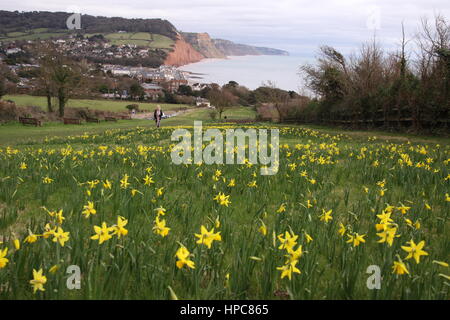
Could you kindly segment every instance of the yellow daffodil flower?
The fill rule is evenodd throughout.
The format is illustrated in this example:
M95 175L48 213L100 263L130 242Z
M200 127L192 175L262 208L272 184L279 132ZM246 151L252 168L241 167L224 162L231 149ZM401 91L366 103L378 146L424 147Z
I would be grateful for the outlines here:
M47 279L43 274L43 270L41 269L38 271L37 272L34 268L33 271L33 279L29 281L33 288L33 293L36 293L36 291L45 291L44 285L47 281Z
M181 247L177 250L176 255L176 256L178 260L176 263L176 266L180 269L184 267L185 265L190 268L195 269L195 263L191 260L189 260L190 253L185 247Z
M66 241L67 242L69 239L69 232L64 232L64 230L60 227L58 227L56 232L53 233L54 238L53 239L52 238L53 242L58 242L63 248Z
M115 228L109 227L108 228L106 222L102 222L102 227L96 226L94 226L94 230L96 234L92 236L91 237L92 240L98 240L100 244L112 238L112 235L109 233L115 230L113 229Z
M8 248L4 248L2 251L0 248L0 269L5 267L9 261L10 260L6 258L6 256L8 252Z
M29 232L28 236L24 239L24 242L26 242L30 244L36 242L38 238L40 235L33 234L29 229L28 233Z
M381 238L381 239L376 242L380 243L384 243L384 242L388 243L389 246L392 246L394 240L396 236L397 228L395 227L388 227L382 232L376 234Z
M277 248L281 250L284 249L288 250L293 248L297 243L298 235L292 234L292 236L290 232L286 231L283 238L283 234L278 235L278 239L281 243L281 245Z
M85 218L89 218L89 217L91 214L94 215L97 213L96 209L94 207L94 203L92 201L88 201L88 204L83 206L83 210L84 209L81 213L85 215Z
M360 235L357 233L353 233L355 234L348 234L346 235L350 238L345 242L350 243L352 243L354 247L359 246L361 242L362 243L365 243L365 238L364 240L365 235Z
M309 243L314 240L313 239L307 232L306 232L304 232L305 238L308 244Z
M146 175L144 179L144 185L150 185L155 183L152 177L148 175Z
M296 273L301 274L301 272L296 266L296 265L298 262L299 261L295 261L291 263L289 263L281 267L276 267L278 268L276 269L281 271L281 279L285 278L283 277L288 277L289 280L292 280L292 273Z
M279 213L285 212L286 210L286 206L283 202L283 204L281 204L279 208L278 208L276 212Z
M322 215L319 216L320 220L321 221L325 221L323 222L327 223L334 218L331 216L332 212L332 209L331 209L327 211L324 210L326 209L322 209Z
M264 236L268 235L267 234L267 228L263 221L261 221L261 226L259 227L258 232L259 232Z
M167 236L170 230L170 228L166 227L166 221L165 219L161 220L160 221L159 216L157 216L154 222L154 226L153 229L154 233L155 233L163 237Z
M117 219L117 223L114 227L113 225L114 231L113 233L119 238L122 236L126 236L128 234L128 230L124 228L127 225L128 221L128 220L120 216L119 215Z
M164 215L166 214L166 209L162 207L159 207L153 210L157 211L156 212L157 216Z
M222 241L221 237L220 232L216 233L214 233L214 228L213 228L209 231L202 225L200 229L201 233L199 234L195 234L195 235L198 239L196 243L199 244L203 244L207 246L210 250L213 241Z
M217 203L224 206L228 206L231 202L229 199L230 196L225 194L221 192L220 192L212 199L218 202Z
M344 236L346 232L346 229L343 223L340 223L340 227L338 231L338 233L342 236Z
M112 184L107 178L103 183L104 190L105 189L110 189L112 188Z
M391 273L394 273L398 275L409 274L409 272L406 266L402 260L400 258L399 261L394 261L393 266L392 265L393 272Z
M120 181L120 188L124 189L129 188L127 187L131 184L128 181L129 177L126 173Z
M426 256L429 254L423 250L422 250L425 245L425 241L421 241L416 245L412 239L408 242L410 246L401 246L402 249L408 253L408 256L404 259L408 260L406 259L414 258L417 264L420 263L420 257L422 256Z
M411 207L408 207L403 205L399 207L396 208L403 214L406 214L409 209L410 211Z

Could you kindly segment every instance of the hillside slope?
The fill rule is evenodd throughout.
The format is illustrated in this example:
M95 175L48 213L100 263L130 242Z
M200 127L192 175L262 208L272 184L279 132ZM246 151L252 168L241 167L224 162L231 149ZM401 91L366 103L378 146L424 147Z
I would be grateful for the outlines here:
M82 14L81 19L82 33L111 33L121 30L129 32L146 32L163 35L175 40L177 36L177 30L169 21L161 19L130 19L118 17L105 17L88 15ZM0 10L0 35L6 36L10 32L22 32L34 29L39 29L44 28L56 30L67 30L66 21L71 14L66 12L48 12L44 11L24 12L13 12Z

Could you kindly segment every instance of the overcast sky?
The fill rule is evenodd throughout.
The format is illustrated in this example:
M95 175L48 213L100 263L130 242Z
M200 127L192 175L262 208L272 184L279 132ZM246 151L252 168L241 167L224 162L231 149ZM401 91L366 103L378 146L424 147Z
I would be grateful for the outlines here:
M2 0L0 9L14 11L73 11L74 6L84 14L107 16L118 16L130 18L161 18L169 20L180 30L194 32L208 32L212 37L226 39L241 43L279 48L307 57L313 56L317 51L317 47L324 44L331 45L346 53L356 50L360 43L372 38L375 32L379 41L387 48L392 48L398 43L401 32L401 21L405 23L407 34L412 35L416 33L421 17L431 18L438 12L450 19L450 0L389 0L373 1L351 0L238 0L109 0L104 2L88 0L67 1L63 0L22 0L18 2Z

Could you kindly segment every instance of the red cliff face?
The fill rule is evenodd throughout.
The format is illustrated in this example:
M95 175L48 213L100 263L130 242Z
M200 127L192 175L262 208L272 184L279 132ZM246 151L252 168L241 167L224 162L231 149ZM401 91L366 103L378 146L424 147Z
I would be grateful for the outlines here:
M174 51L169 53L164 63L165 65L169 65L178 67L184 65L200 61L205 58L202 54L197 51L188 43L180 36L179 36L175 43Z
M184 40L190 44L199 52L207 58L220 58L224 59L226 57L215 45L208 33L183 33Z

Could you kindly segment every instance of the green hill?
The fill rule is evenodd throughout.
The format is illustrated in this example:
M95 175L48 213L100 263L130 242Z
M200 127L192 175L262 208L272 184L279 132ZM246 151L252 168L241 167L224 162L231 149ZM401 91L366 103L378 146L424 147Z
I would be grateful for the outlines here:
M0 10L0 38L5 39L29 40L35 38L37 34L46 37L51 37L52 33L69 32L66 26L66 22L71 13L63 12L52 12L40 11L30 12L6 11ZM105 17L86 15L81 15L81 30L72 31L78 33L115 33L119 31L125 31L129 33L146 33L157 34L175 40L177 35L177 30L169 21L161 19L129 19L117 17Z

